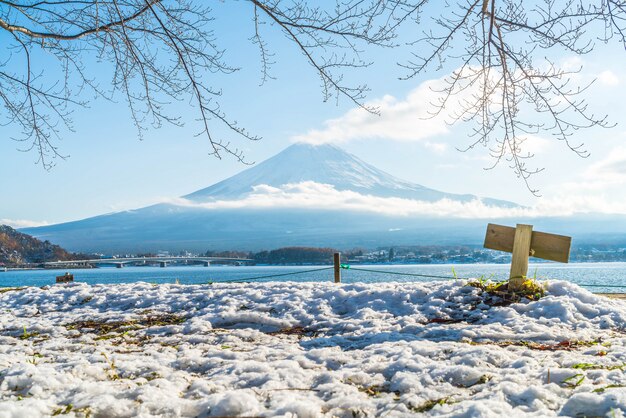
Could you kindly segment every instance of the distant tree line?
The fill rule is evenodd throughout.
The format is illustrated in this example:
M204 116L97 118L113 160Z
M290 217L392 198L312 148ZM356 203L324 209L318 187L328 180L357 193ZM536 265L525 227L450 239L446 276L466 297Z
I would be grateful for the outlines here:
M602 245L600 246L585 246L572 249L570 256L570 261L583 262L626 262L626 248L612 246Z
M285 247L272 250L265 250L258 252L230 251L207 251L204 255L208 257L243 258L253 259L255 264L270 264L274 265L289 264L331 264L333 261L333 254L340 251L333 248L297 247ZM362 250L357 249L342 252L342 256L347 259L353 256L363 254Z
M405 246L383 247L371 251L360 249L340 250L332 248L298 247L287 247L257 252L235 251L208 251L203 255L211 257L240 258L252 259L254 264L286 265L303 264L333 264L333 253L341 252L343 261L354 263L414 263L418 264L461 263L510 263L510 255L501 252L485 249L480 246L458 245L445 246L437 245L424 245L422 246ZM583 246L572 248L570 256L570 262L597 262L626 261L626 249L619 246Z
M286 264L299 263L324 264L331 263L333 259L333 253L337 252L337 250L330 248L295 247L287 247L269 251L264 251L254 254L254 261L260 264Z

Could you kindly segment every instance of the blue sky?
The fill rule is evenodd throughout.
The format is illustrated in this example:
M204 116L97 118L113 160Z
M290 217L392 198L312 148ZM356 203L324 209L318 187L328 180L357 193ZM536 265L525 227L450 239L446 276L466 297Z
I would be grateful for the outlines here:
M418 93L425 91L422 83L444 77L451 68L430 71L406 82L397 79L406 73L394 63L409 59L409 50L372 50L369 55L376 63L369 68L349 73L350 79L370 85L369 100L388 103L381 116L364 117L357 115L348 101L323 103L316 76L297 51L272 28L265 28L272 51L276 54L272 74L276 78L260 86L260 67L257 48L248 41L252 28L246 19L249 13L236 2L223 7L216 22L216 33L227 52L226 59L243 70L231 75L210 75L223 90L222 109L249 130L264 138L257 142L235 141L251 161L262 161L297 140L333 142L368 162L398 177L444 191L474 194L515 201L523 204L553 207L576 205L592 210L604 208L613 212L626 212L626 134L626 129L621 122L626 109L623 98L626 94L626 53L621 47L600 45L593 54L577 58L565 54L549 58L568 66L585 65L580 77L585 80L597 79L595 86L586 96L595 112L608 114L618 127L578 132L573 140L585 142L592 155L587 159L580 159L552 138L538 136L529 142L536 154L535 164L547 170L533 178L533 185L541 190L542 198L532 196L504 163L494 170L484 171L489 164L484 148L463 154L454 149L467 143L467 126L443 127L406 114L403 110L422 111L423 104ZM206 138L194 136L198 130L189 103L184 101L175 104L177 112L189 116L183 128L168 126L147 130L144 141L139 141L124 103L119 96L117 104L96 99L87 109L77 109L74 115L75 132L64 131L60 151L70 156L48 172L34 163L36 155L17 151L20 145L9 139L13 127L0 127L0 200L0 220L16 225L63 222L114 211L136 208L200 189L245 169L241 164L227 157L220 161L210 156ZM106 64L94 68L94 75L106 77L109 69Z

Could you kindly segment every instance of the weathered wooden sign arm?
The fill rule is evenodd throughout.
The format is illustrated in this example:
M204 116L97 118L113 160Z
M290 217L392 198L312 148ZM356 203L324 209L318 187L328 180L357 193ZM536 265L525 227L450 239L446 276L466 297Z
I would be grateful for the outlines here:
M484 247L490 249L512 253L509 289L516 290L520 288L527 276L528 268L528 260L530 256L547 260L568 263L571 244L571 237L534 231L532 225L517 224L516 228L494 224L488 224L485 238Z

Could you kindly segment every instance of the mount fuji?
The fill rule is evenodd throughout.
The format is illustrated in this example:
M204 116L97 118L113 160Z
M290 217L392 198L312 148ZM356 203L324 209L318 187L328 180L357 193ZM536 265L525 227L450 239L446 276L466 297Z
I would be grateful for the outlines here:
M250 250L272 249L283 246L328 246L338 248L362 247L372 248L384 245L423 244L479 244L484 234L486 209L490 221L517 211L522 215L524 208L512 202L443 192L401 180L332 145L294 144L273 157L225 180L177 199L143 208L98 216L77 221L21 230L40 239L48 240L74 251L116 253L167 250L173 251ZM569 219L549 219L552 232L567 231L571 224Z
M365 162L336 146L327 144L313 145L298 143L291 146L269 159L223 181L185 196L184 198L198 202L220 200L239 199L252 192L255 186L265 185L277 188L289 184L298 184L304 182L313 182L332 186L339 191L349 191L381 197L392 197L431 202L446 199L462 202L467 202L479 199L475 196L467 194L463 195L442 192L399 179ZM481 200L486 204L507 207L518 206L510 202L486 198Z

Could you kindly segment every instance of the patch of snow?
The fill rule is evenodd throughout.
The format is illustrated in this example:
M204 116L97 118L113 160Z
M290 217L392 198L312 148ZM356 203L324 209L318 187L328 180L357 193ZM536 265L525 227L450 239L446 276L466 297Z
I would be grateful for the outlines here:
M490 308L480 290L457 282L352 284L276 282L244 284L183 285L137 283L113 285L69 284L0 293L0 418L49 416L56 413L68 416L145 417L211 416L358 417L373 416L399 417L421 412L434 416L476 417L509 416L624 416L626 405L626 303L599 297L567 282L550 282L547 296L538 301Z

